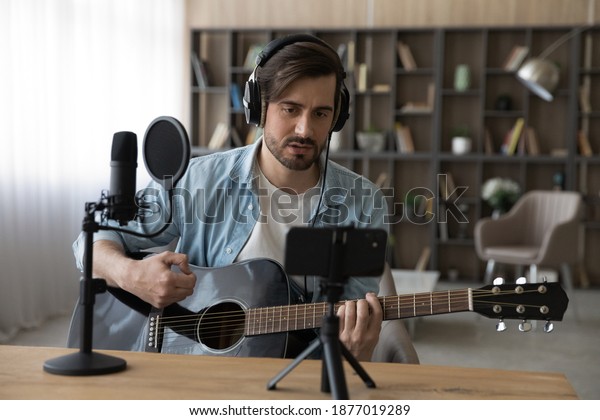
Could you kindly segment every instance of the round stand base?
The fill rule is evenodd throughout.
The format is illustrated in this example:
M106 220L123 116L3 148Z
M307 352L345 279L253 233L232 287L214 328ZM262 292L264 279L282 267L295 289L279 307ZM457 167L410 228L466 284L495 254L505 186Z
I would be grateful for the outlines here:
M99 375L119 372L126 368L126 361L116 357L93 352L89 353L79 352L48 360L43 364L44 371L54 374L62 375L79 376Z

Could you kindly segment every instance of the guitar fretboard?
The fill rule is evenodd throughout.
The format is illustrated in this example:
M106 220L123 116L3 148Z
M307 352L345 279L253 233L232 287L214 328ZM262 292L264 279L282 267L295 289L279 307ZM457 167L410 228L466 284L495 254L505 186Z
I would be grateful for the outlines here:
M456 312L462 312L472 310L472 294L471 289L462 289L444 291L380 297L379 300L382 307L384 320L402 319L423 316ZM254 308L247 311L245 323L245 335L249 336L316 328L320 327L324 316L327 312L328 305L325 301L320 303ZM338 302L334 307L336 312L343 302Z

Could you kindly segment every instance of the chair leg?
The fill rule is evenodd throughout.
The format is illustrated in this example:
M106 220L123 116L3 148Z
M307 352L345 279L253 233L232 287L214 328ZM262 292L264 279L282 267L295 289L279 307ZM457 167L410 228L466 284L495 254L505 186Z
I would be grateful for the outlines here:
M561 265L561 271L563 278L565 289L566 289L571 292L573 288L573 286L571 268L569 264L564 263L562 264Z
M537 265L535 264L530 264L529 273L529 277L528 282L531 283L537 283L538 278L537 271Z
M495 260L489 259L491 260L488 260L484 276L484 284L491 284L493 279L492 279L494 271L495 264Z
M562 263L560 269L561 267L562 278L564 287L567 292L575 319L580 320L580 314L579 316L578 306L575 301L576 297L573 288L572 273L570 265L566 263Z

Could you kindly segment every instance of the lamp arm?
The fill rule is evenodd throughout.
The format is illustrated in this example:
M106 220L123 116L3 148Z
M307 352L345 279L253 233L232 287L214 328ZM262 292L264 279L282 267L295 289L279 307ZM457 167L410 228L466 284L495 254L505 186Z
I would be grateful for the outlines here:
M582 26L584 27L577 28L568 33L563 35L543 51L537 58L544 59L557 48L565 42L573 37L578 34L589 28L589 26Z

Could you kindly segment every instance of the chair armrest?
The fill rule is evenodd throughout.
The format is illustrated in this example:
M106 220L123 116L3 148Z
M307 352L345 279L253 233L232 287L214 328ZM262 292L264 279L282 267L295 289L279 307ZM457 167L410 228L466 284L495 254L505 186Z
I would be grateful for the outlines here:
M378 343L375 348L371 360L373 362L390 362L399 363L420 364L419 359L410 337L406 329L402 320L389 320L383 322Z
M555 262L559 261L563 263L574 263L580 261L582 254L580 247L580 236L581 225L579 219L577 218L557 225L551 230L545 234L540 248L539 257L536 263L539 265L556 265Z
M516 210L503 215L496 219L488 218L483 218L476 222L474 232L474 236L476 251L479 257L482 258L484 254L483 250L488 247L493 246L512 245L517 242L515 238L519 237L519 231L522 231L520 224L520 219Z

